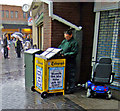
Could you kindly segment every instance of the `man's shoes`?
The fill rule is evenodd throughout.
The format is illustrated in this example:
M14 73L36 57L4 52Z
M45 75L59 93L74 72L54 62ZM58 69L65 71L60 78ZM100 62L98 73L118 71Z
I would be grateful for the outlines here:
M8 59L10 59L10 57L5 58Z
M73 91L72 90L69 90L65 91L65 94L73 94Z
M3 57L6 59L10 59L10 57Z

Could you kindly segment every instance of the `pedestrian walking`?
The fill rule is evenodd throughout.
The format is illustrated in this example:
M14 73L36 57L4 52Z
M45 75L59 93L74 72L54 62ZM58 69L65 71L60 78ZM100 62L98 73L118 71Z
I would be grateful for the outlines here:
M65 38L59 46L60 47L57 47L62 49L61 55L66 59L66 66L65 81L65 93L69 94L72 93L73 93L75 86L75 76L76 60L76 56L78 52L78 46L77 41L73 38L72 31L74 29L70 29L64 32L64 36Z
M5 59L9 59L8 54L8 47L9 49L8 43L8 39L7 41L8 34L6 32L3 36L3 43L4 53L4 57Z
M19 59L21 56L22 43L21 42L18 37L17 39L16 46L17 44L16 48L17 56Z

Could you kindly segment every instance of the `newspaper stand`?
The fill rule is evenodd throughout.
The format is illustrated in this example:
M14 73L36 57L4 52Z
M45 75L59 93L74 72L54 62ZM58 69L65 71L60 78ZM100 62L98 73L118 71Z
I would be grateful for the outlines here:
M65 68L66 60L64 59L54 59L54 56L62 50L55 48L50 48L44 52L43 53L39 55L40 54L35 54L35 82L34 90L40 93L42 98L46 98L49 92L50 93L55 93L62 92L64 96L65 82Z

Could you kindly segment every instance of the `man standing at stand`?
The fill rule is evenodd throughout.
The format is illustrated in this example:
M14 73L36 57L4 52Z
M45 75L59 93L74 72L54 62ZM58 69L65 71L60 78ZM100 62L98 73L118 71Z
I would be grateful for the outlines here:
M65 81L65 93L69 94L73 93L75 86L75 76L76 60L76 56L78 52L78 46L77 41L73 38L72 34L72 30L74 29L70 29L64 32L64 36L65 38L59 46L58 48L59 48L63 49L61 53L61 54L66 60L66 66Z

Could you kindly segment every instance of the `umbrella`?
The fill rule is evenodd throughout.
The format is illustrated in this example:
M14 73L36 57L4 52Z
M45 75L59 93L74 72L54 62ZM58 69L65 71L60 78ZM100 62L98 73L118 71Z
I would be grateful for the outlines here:
M22 37L20 37L20 36L16 34L12 34L11 37L19 38L20 41L23 41Z
M23 34L19 32L14 32L16 33L12 33L18 35L22 38L23 36Z
M18 32L16 32L12 34L11 37L19 38L20 41L23 41L23 37L22 33Z

